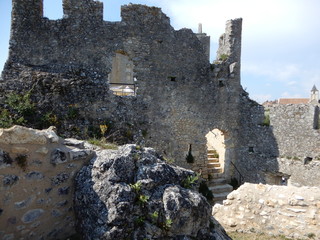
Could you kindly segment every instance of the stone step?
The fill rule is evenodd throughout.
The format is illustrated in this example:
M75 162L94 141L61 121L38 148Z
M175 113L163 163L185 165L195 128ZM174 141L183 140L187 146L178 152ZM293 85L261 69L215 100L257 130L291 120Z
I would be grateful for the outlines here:
M219 159L217 158L208 158L208 162L219 162Z
M226 179L224 178L215 178L213 179L208 182L208 186L223 185L227 183Z
M227 199L227 195L231 192L225 192L221 193L213 193L213 200L214 204L218 203L222 203L222 201Z
M214 168L220 168L221 166L222 165L218 162L208 162L207 167L207 168L211 168L209 169Z
M211 173L209 172L207 173L211 175L211 179L213 179L210 181L214 181L215 179L219 179L224 177L224 173Z
M208 158L219 158L216 153L209 153L207 154Z
M220 167L216 168L207 169L207 173L210 174L218 173L222 173L222 168Z
M218 152L214 149L209 149L208 148L207 153L216 153Z
M232 190L233 192L233 187L231 185L227 184L223 184L223 185L210 186L209 188L212 192L214 196L216 192L216 194L231 192Z

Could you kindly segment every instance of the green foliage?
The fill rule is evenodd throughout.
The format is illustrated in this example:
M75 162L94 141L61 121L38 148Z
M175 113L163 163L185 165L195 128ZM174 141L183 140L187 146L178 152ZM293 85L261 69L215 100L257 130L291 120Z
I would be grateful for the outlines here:
M138 200L140 204L144 204L147 203L150 197L145 195L139 195Z
M35 105L31 100L31 94L29 90L26 94L20 94L12 93L7 96L6 103L14 110L18 113L25 117L26 116L30 116L34 114L35 112Z
M222 61L226 61L228 59L229 55L225 54L221 54L219 57L219 60Z
M162 159L168 163L171 164L172 164L176 161L174 159L165 157L163 155Z
M71 120L73 120L77 118L78 118L79 114L79 110L76 106L75 104L72 104L68 106L67 118Z
M103 137L101 133L101 130L99 126L91 125L88 128L87 133L89 138L99 138L99 139Z
M0 113L0 127L3 128L8 128L14 125L15 124L13 123L18 121L14 121L14 120L10 113L7 109L3 109ZM23 117L22 119L19 119L23 122L24 121Z
M153 222L157 222L157 221L159 217L159 212L155 211L151 214L150 215L150 216Z
M145 217L143 216L138 216L135 220L135 224L138 226L142 226L143 225L145 221Z
M142 132L141 132L143 137L146 138L148 133L149 132L145 129L143 129Z
M26 170L27 162L27 155L18 155L15 159L15 160L20 168L24 171Z
M265 111L264 114L264 119L262 125L265 126L270 126L270 116L269 111Z
M165 220L164 226L163 226L165 230L169 230L171 227L173 223L173 221L169 218Z
M56 115L51 112L48 112L42 116L41 121L43 127L56 126L60 125L59 124L59 120L57 116L58 115Z
M16 124L21 125L25 125L28 121L30 118L31 120L35 113L35 104L33 103L32 102L30 97L31 95L30 91L26 92L28 93L23 94L11 93L6 96L6 98L5 103L8 105L7 108L0 111L0 127L5 128L11 127L12 125Z
M106 142L106 141L103 137L102 139L90 138L88 141L90 144L98 146L104 149L117 150L118 148L119 147L115 144Z
M133 184L129 184L129 185L133 190L136 194L140 194L139 193L141 190L141 182L137 182Z
M212 201L213 200L213 196L212 192L208 187L205 181L202 181L200 184L199 188L199 192L209 201Z
M194 184L199 180L199 176L201 175L197 174L195 175L191 175L187 176L187 178L183 180L182 185L185 188L191 189Z

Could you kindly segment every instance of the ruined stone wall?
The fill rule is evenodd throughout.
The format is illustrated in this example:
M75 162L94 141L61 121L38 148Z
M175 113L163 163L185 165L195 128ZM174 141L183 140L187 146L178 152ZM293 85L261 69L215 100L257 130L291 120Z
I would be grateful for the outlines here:
M319 129L314 129L314 118L316 110L316 105L308 104L304 104L294 105L291 104L287 105L281 105L270 108L270 124L272 127L275 135L279 144L279 149L280 153L283 157L304 159L305 157L309 157L313 158L320 157L320 148L319 144L320 140L320 134Z
M320 239L320 229L319 225L320 217L320 189L316 187L304 187L284 186L260 185L246 183L237 190L228 195L227 200L224 201L223 205L216 204L213 209L213 215L227 231L231 231L263 233L273 235L283 235L291 238L300 239Z
M51 129L41 131L17 126L7 129L0 129L0 239L65 239L75 233L75 217L73 209L73 197L74 185L73 181L76 174L84 164L93 157L93 151L84 148L84 142L73 140L63 140L57 136L55 132Z
M288 183L299 186L303 185L312 186L319 186L320 182L320 175L319 171L320 163L320 130L314 128L315 124L314 121L318 119L315 118L315 114L319 114L317 111L317 105L309 104L300 104L298 105L281 105L270 108L270 124L277 142L279 151L279 171L287 175L289 179Z
M153 147L169 159L184 167L200 171L207 177L207 140L205 136L213 129L219 129L227 136L226 141L224 172L227 179L244 177L244 181L257 182L266 182L266 173L279 173L279 153L277 143L271 128L262 125L264 112L260 105L251 100L240 84L241 34L242 19L229 20L226 24L225 32L220 38L217 58L213 64L209 64L206 47L190 29L175 30L171 27L169 18L158 8L130 4L122 7L120 23L103 21L101 15L102 4L94 1L64 1L64 19L52 21L42 17L41 0L35 1L15 0L13 6L13 15L9 57L2 73L3 80L0 84L2 106L5 106L5 95L11 92L25 92L31 89L31 97L37 107L37 115L26 125L43 129L42 116L49 113L56 117L55 125L62 136L84 138L101 136L99 125L108 125L107 139L121 144L131 142ZM135 97L121 97L113 95L107 77L112 75L112 62L117 53L124 54L132 66L133 75L137 92ZM195 160L194 164L187 164L186 157L190 143Z
M34 1L15 0L13 6L13 15L9 58L2 73L3 79L1 86L2 96L12 91L25 92L32 89L31 96L38 108L40 116L49 111L58 117L58 132L66 136L87 137L86 133L92 128L99 129L99 124L107 124L111 133L122 130L122 135L127 135L131 142L138 142L155 148L180 165L197 170L206 168L206 134L211 130L217 128L227 132L234 145L229 155L233 158L241 143L235 130L239 128L239 107L242 88L240 82L241 26L242 19L228 20L224 40L220 43L219 50L229 56L210 65L203 46L195 34L189 29L174 30L170 25L170 19L157 8L131 4L121 7L121 22L107 22L100 19L101 5L92 1L79 1L73 6L72 1L64 1L64 19L52 21L42 17L41 7L42 0ZM114 96L109 87L108 76L112 70L112 60L117 52L125 53L133 63L133 75L136 79L137 96L128 98ZM192 165L187 164L185 158L190 143L196 162ZM77 116L71 119L68 114L71 107L77 109ZM35 122L33 127L39 127Z

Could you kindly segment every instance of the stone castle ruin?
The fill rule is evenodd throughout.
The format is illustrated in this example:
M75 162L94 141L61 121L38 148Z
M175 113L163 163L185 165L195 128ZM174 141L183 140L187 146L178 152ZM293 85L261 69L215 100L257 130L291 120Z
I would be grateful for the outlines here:
M289 184L316 186L320 184L319 169L320 165L319 132L319 125L315 125L315 119L319 119L319 107L317 103L294 106L288 105L270 110L270 121L266 123L264 108L249 98L248 93L243 90L240 80L241 60L241 39L242 19L227 20L225 33L220 36L216 59L213 63L209 62L210 37L205 34L199 25L199 33L194 33L189 29L175 30L170 24L170 20L159 8L133 4L125 5L121 7L121 22L103 21L103 4L92 0L63 0L64 17L58 20L51 20L43 17L42 0L13 0L11 35L8 59L3 70L0 85L0 103L7 109L6 98L10 93L29 94L37 109L26 120L25 125L37 128L45 128L48 123L57 127L60 136L84 138L101 136L99 125L107 125L105 137L119 143L135 142L141 145L153 147L178 165L198 171L212 184L232 182L237 186L243 182L281 184L284 178ZM49 120L42 117L49 116Z

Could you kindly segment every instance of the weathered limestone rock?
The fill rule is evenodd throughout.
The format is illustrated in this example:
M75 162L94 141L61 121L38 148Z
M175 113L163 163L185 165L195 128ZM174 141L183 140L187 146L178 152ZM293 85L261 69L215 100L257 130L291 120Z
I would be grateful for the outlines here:
M320 188L314 187L303 187L266 185L258 184L260 185L246 183L237 190L229 194L227 200L224 201L223 205L217 204L213 207L213 215L222 225L227 231L255 232L273 235L284 235L291 238L304 239L320 239Z
M43 130L41 131L16 125L8 129L0 129L0 143L5 144L36 144L43 145L47 143L47 142L51 142L53 143L58 142L59 139L55 132L54 132L52 128L46 129L48 130Z
M211 208L205 198L195 190L184 188L182 183L190 176L195 175L192 171L166 164L151 148L140 149L137 145L125 145L116 150L105 150L97 152L97 157L91 160L90 165L83 168L76 177L75 204L75 210L77 217L77 228L86 239L189 239L230 239L219 225L211 216Z

